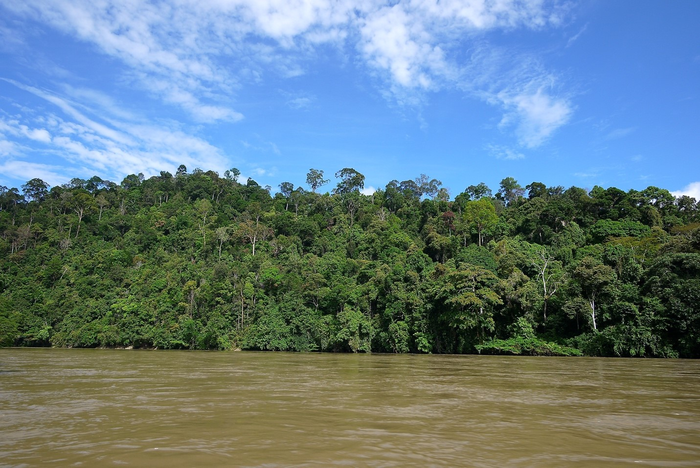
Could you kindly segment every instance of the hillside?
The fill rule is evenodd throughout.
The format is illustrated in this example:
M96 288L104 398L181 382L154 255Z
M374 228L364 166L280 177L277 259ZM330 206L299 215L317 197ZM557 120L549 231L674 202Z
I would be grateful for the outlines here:
M452 199L437 180L422 176L410 181L394 181L372 195L361 195L364 176L351 168L337 172L338 183L329 193L319 193L327 184L322 171L310 170L307 190L283 182L275 196L252 180L240 184L235 168L223 175L180 167L176 175L165 172L148 179L132 174L117 184L95 177L52 188L37 178L16 189L0 188L0 339L3 346L118 347L427 353L579 354L613 356L700 357L700 211L696 201L652 186L642 191L548 187L536 182L524 188L511 178L505 178L496 194L483 184L472 185Z

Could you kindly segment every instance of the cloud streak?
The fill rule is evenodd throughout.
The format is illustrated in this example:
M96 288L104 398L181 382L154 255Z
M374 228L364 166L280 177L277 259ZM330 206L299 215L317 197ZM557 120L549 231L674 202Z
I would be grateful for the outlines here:
M382 1L360 0L222 0L141 2L104 0L26 0L22 2L6 2L4 7L21 17L39 21L95 48L126 65L125 79L131 80L160 100L184 110L197 122L240 121L244 116L234 108L236 95L249 83L264 80L268 72L287 77L303 75L313 62L320 47L329 45L339 50L354 50L359 66L378 78L385 95L402 105L419 106L425 102L426 94L443 89L461 89L500 108L504 114L502 128L513 130L520 144L529 148L541 145L560 127L568 122L574 109L569 100L556 94L551 83L553 76L533 61L516 59L518 70L498 76L499 87L494 86L489 68L509 68L514 59L512 51L498 51L485 58L475 55L464 58L464 50L479 49L484 55L484 35L490 31L537 30L559 26L567 14L567 3L556 0L443 0L439 2L423 0ZM310 102L301 100L289 104L303 109ZM530 77L524 82L520 80L524 66Z
M0 144L0 151L10 159L3 162L4 174L23 179L28 174L44 174L52 184L61 179L59 168L71 165L85 175L98 175L109 178L120 177L133 173L142 172L147 176L156 174L163 170L173 170L180 164L222 171L226 168L226 160L220 150L202 139L185 133L177 127L125 119L130 113L120 109L106 99L87 100L72 103L68 98L47 91L6 80L19 88L52 104L61 112L57 114L48 114L38 117L28 114L5 117L0 116L0 143L9 137L16 139L9 146ZM23 161L24 157L39 152L53 156L54 165L33 164ZM101 97L99 93L89 90L73 90L75 96ZM94 115L105 115L101 123L89 117L80 108ZM15 141L22 139L36 143L32 148L20 145ZM20 167L28 167L31 171L20 172ZM116 114L121 118L109 116Z

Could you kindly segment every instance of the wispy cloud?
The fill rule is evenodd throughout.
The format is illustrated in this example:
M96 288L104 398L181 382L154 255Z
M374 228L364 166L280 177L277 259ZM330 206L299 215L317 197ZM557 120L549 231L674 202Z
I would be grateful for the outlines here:
M488 60L503 70L518 62L517 71L496 75L484 68L485 34L491 31L536 30L560 26L567 14L569 2L561 0L445 0L438 2L419 0L230 0L136 2L109 0L25 0L21 2L5 2L4 7L19 16L40 21L76 39L87 43L126 66L123 79L135 83L162 101L183 109L199 122L236 121L244 117L235 107L236 94L248 83L264 80L269 73L290 77L302 75L312 63L320 46L330 45L344 51L353 50L357 53L356 63L377 77L383 94L400 105L421 106L429 93L446 88L459 89L499 107L504 112L503 129L512 129L521 145L531 148L543 144L558 128L567 123L574 109L569 99L556 92L556 80L535 61L522 59L519 52L511 50L490 52ZM290 107L303 108L311 104L307 97L299 97L287 102ZM466 56L470 50L482 50L481 54Z
M20 160L5 161L0 163L0 172L9 178L21 181L27 181L38 177L51 185L58 185L67 182L68 178L63 173L63 168L58 166L36 163Z
M268 141L263 140L259 135L253 135L257 141L256 143L252 143L246 140L243 140L240 142L243 147L247 149L259 152L267 153L271 152L277 155L281 155L282 153L279 148L274 142Z
M21 153L21 148L16 142L5 139L0 132L0 157L6 157L19 154ZM1 121L0 125L2 125Z
M25 45L23 39L22 35L17 33L17 31L10 27L0 18L0 51L7 52L13 52L21 48Z
M487 149L492 155L498 159L507 160L519 160L525 158L524 154L512 148L506 146L498 145L488 145Z
M588 27L588 23L587 23L573 36L569 38L568 42L567 40L566 48L568 48L572 46L587 29Z
M628 127L626 128L618 128L611 131L606 135L605 140L611 140L623 138L635 132L637 127Z
M696 200L700 200L700 181L696 182L692 182L685 187L680 190L671 192L675 197L679 197L685 195L693 198Z
M509 96L506 91L498 96L507 110L506 114L501 122L501 126L506 127L510 125L515 125L515 130L519 143L528 148L534 148L540 146L551 136L554 131L569 121L573 111L572 107L566 99L550 96L544 88L539 88L530 92L524 92Z
M253 167L247 171L251 175L244 178L246 179L252 177L274 177L277 173L277 167L272 167L268 169L261 167Z
M408 1L385 6L363 19L359 46L370 68L380 71L390 84L391 94L401 102L413 105L422 104L421 93L454 86L500 107L504 112L501 128L514 128L519 144L529 148L540 146L560 127L568 122L573 112L573 107L568 98L555 95L556 77L543 69L541 63L531 57L497 48L484 43L482 33L492 30L523 28L537 29L558 24L561 18L555 2L535 2L517 5L513 2L465 2L453 1L434 3ZM458 60L453 48L466 40L473 52L467 59Z
M82 172L91 171L84 176L97 174L107 178L122 177L131 173L142 172L146 175L155 175L161 170L174 170L180 163L192 167L204 167L222 171L226 168L225 159L220 150L201 138L183 132L178 125L155 124L132 119L124 119L131 114L108 100L101 99L99 93L88 90L73 90L73 95L87 98L79 102L71 101L66 97L15 82L8 82L54 105L59 112L36 116L29 113L10 117L0 117L0 135L9 135L17 139L25 138L41 145L27 148L10 147L12 159L4 163L5 175L26 177L25 173L9 169L29 166L35 174L42 170L55 181L61 166L72 166ZM55 163L50 166L38 164L31 165L21 159L34 152L43 152L54 156ZM101 121L88 117L87 113L104 116Z
M14 119L7 119L9 120L0 119L0 133L7 134L17 137L24 138L42 143L51 143L51 137L48 131L43 128L31 128Z
M289 99L286 103L290 108L299 110L302 109L307 109L313 104L313 99L308 97L297 97Z

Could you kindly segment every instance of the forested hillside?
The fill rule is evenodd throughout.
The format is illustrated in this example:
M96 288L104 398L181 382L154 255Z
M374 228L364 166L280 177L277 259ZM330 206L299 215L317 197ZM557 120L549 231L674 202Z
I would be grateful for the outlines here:
M642 191L595 187L590 191L532 183L523 188L512 178L504 179L495 195L485 184L471 185L452 199L439 182L422 175L413 180L392 182L372 195L361 195L365 177L350 167L337 172L335 186L314 168L308 173L306 189L282 182L275 196L252 180L240 184L236 168L220 175L181 167L174 176L166 172L151 178L130 174L119 185L96 177L54 187L34 178L19 189L0 187L0 343L5 346L107 347L124 346L165 348L438 353L582 354L613 356L700 357L700 208L692 197L675 198L666 190L650 187Z

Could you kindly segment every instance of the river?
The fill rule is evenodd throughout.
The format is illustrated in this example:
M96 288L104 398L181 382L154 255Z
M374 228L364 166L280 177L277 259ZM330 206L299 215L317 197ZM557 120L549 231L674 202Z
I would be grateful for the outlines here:
M377 467L433 466L510 467L700 466L700 361L476 356L314 354L108 350L0 349L0 466L21 466L266 467L368 466Z

